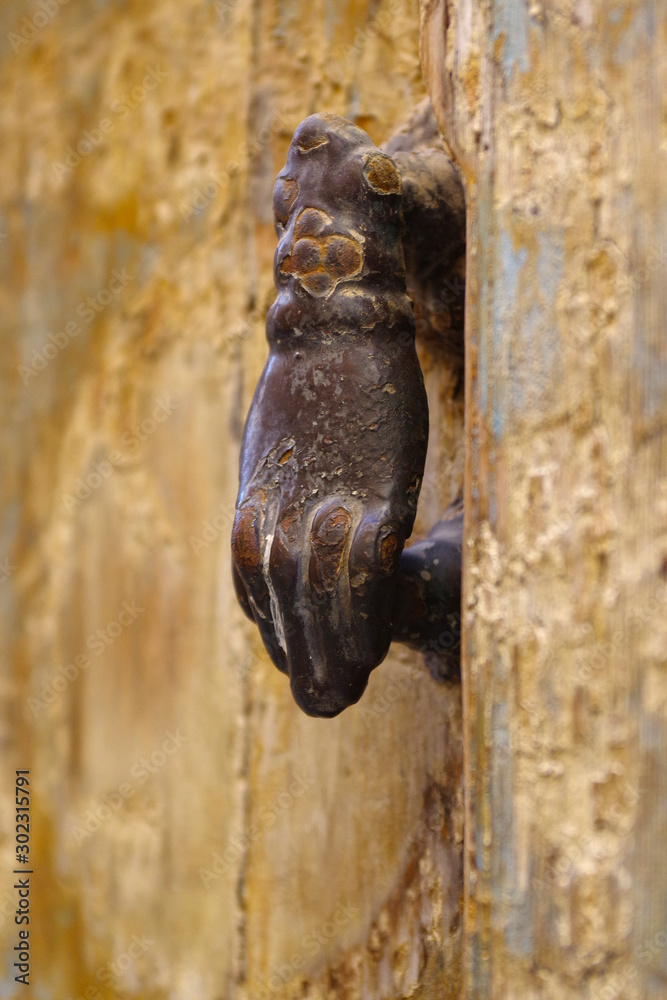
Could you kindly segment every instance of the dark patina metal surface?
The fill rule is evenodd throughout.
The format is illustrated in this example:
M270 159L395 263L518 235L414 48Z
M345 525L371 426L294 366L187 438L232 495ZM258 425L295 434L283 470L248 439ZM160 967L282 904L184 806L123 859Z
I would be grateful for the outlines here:
M403 551L399 568L399 580L393 612L393 640L405 644L422 653L429 671L437 681L456 680L460 677L461 583L463 516L461 501L451 506L423 539Z
M412 529L426 454L428 422L426 395L414 343L414 309L406 286L405 257L413 269L411 292L428 296L432 281L423 266L423 239L407 240L405 214L419 216L417 188L424 177L425 198L434 199L433 172L406 161L409 195L404 202L402 173L396 161L374 145L364 131L334 115L313 115L298 126L274 190L274 212L279 241L273 264L278 295L266 319L270 352L247 419L242 448L240 486L232 542L235 587L243 608L257 624L273 663L289 676L293 695L304 712L331 717L361 697L371 671L385 657L399 620L402 640L414 643L420 624L410 626L410 599L398 600L400 554ZM403 583L414 592L414 554ZM452 169L448 161L435 166L445 174L450 195Z

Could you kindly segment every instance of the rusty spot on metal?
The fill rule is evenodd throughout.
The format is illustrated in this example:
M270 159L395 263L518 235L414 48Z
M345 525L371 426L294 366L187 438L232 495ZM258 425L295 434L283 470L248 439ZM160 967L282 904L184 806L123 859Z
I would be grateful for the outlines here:
M318 209L310 207L305 207L299 214L295 222L294 235L296 239L305 236L316 236L321 234L323 230L332 220L326 213Z
M254 575L260 567L261 556L259 541L259 517L261 510L260 506L251 503L237 511L232 534L233 557L238 569Z
M295 241L280 264L280 272L285 275L293 274L308 292L316 297L330 294L338 282L361 274L363 262L363 251L356 240L343 234L331 234L324 236L302 236Z
M328 238L325 255L324 266L326 272L335 278L342 278L354 276L361 271L363 257L361 249L356 241L344 236L332 236Z
M364 175L370 187L379 193L385 195L401 193L401 177L391 158L381 153L374 153L367 158L364 168Z
M279 530L288 542L293 543L297 541L301 522L301 516L298 508L292 507L286 510L281 516L278 523Z
M293 447L290 447L282 454L278 460L278 465L284 465L291 457L293 455L294 449Z
M318 526L313 525L311 567L311 580L316 590L322 590L329 593L334 590L341 571L344 552L352 521L352 514L342 506L329 511Z
M312 238L301 238L294 245L292 256L292 266L294 271L300 274L316 271L321 268L321 248L319 240Z
M379 547L379 560L381 572L387 574L394 568L395 560L398 548L398 540L395 532L391 532L381 537Z
M334 280L327 274L320 272L315 272L302 276L301 285L314 297L323 297L331 293L335 286Z

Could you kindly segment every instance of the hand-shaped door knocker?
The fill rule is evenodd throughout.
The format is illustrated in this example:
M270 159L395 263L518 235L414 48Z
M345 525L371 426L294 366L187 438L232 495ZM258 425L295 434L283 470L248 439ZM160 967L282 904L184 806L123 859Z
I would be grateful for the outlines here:
M455 171L443 150L382 152L360 128L337 116L316 113L298 125L273 193L278 244L273 263L277 297L265 321L270 355L256 389L243 437L239 492L232 541L234 583L240 603L257 626L274 665L288 675L295 701L309 715L333 717L361 697L371 671L384 659L393 638L419 649L446 630L449 617L457 634L444 673L457 673L462 519L459 506L422 541L403 551L413 526L427 450L428 414L425 387L415 348L414 298L426 301L464 239L464 197Z

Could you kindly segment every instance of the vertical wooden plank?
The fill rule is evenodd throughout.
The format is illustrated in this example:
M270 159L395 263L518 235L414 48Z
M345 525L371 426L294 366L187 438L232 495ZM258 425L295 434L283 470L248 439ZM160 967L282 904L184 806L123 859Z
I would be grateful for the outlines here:
M34 795L33 984L40 998L205 998L310 995L457 996L460 979L461 763L460 688L436 686L414 654L392 653L359 706L329 724L301 717L236 604L230 579L229 544L243 418L266 355L263 317L273 297L271 191L295 125L315 109L353 117L379 142L387 138L424 95L418 62L416 5L409 0L359 4L186 0L107 5L91 1L61 6L48 18L14 1L0 11L0 36L7 41L0 67L0 106L5 144L0 186L0 265L3 274L2 435L6 465L1 485L0 558L8 558L8 579L2 579L2 732L9 767L31 767ZM424 354L437 454L454 456L427 476L420 530L462 489L462 408L449 373ZM0 938L6 970L14 947L11 804L5 772L0 820L5 845L0 875ZM24 995L5 970L2 996Z
M469 200L467 432L464 701L466 753L466 996L472 997L658 997L665 993L664 929L667 869L664 850L666 600L664 483L667 377L665 342L665 172L659 151L664 144L666 11L652 2L537 4L501 0L482 5L438 1L422 4L422 58L439 119L466 176Z
M292 702L285 679L262 657L253 663L250 688L249 828L255 835L246 855L247 985L249 996L362 995L385 998L431 989L446 997L459 995L461 797L460 690L457 686L438 688L415 655L395 649L373 677L362 702L328 723L304 717ZM415 7L402 1L377 4L323 5L313 18L310 5L293 5L293 28L282 4L262 4L257 33L257 92L267 104L278 102L294 124L310 112L322 108L354 119L380 144L407 118L424 93L418 63L418 27ZM435 442L461 437L462 408L453 397L451 373L424 353ZM427 474L419 528L425 530L462 487L461 454ZM270 211L255 208L255 236L265 282L276 243ZM275 74L282 33L299 26L295 73ZM284 161L287 144L283 136L272 147L273 159L261 182L266 192Z

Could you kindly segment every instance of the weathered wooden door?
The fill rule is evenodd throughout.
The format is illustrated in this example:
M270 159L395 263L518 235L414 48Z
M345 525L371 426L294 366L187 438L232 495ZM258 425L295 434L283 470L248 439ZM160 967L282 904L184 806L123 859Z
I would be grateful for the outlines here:
M667 526L665 296L665 8L651 0L535 2L448 0L327 3L173 0L107 4L43 0L29 8L14 0L2 7L0 229L3 323L0 563L3 771L0 906L4 997L110 998L431 997L656 1000L667 993L666 800ZM431 443L418 527L423 532L465 485L463 713L459 686L436 686L416 655L393 650L360 703L331 722L303 717L235 602L228 567L241 425L266 354L262 319L273 297L271 189L297 122L316 109L341 113L383 142L426 94L418 57L420 32L423 72L442 131L463 174L468 203L465 405L453 368L420 348L431 408ZM19 945L15 770L30 770L30 991L12 968Z
M303 717L233 598L228 547L243 419L266 354L263 317L273 297L271 189L297 122L316 109L352 117L381 143L425 96L418 56L418 10L413 0L338 4L188 0L109 4L45 1L32 8L14 2L3 7L0 257L4 281L2 549L8 568L2 587L5 763L1 884L4 997L28 995L14 977L14 769L31 769L31 988L35 996L180 998L415 995L429 983L437 996L458 995L462 834L460 688L438 688L414 653L392 652L359 705L329 723ZM462 404L447 368L424 355L434 430L420 526L425 529L463 486Z
M651 2L433 2L423 4L423 62L439 122L465 177L468 198L465 636L463 664L466 765L465 996L472 998L663 998L667 993L667 833L665 808L667 727L667 402L666 61L667 8Z

